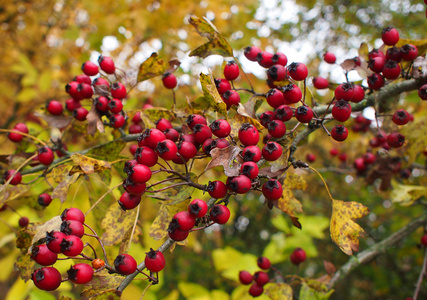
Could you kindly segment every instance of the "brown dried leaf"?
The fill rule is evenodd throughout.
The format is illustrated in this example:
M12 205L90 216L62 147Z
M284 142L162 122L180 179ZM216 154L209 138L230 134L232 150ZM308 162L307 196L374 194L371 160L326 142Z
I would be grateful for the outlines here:
M287 168L282 168L278 170L272 171L272 167L265 167L259 170L259 175L267 176L271 178L274 178L280 176L286 169Z
M103 123L101 119L101 117L97 111L94 105L93 105L87 116L88 123L87 130L88 134L92 135L92 136L96 133L97 129L100 133L104 133L105 132Z
M248 115L253 118L256 118L255 114L258 109L266 99L264 96L253 95L243 106L247 114Z
M225 148L214 148L211 152L212 160L208 164L205 169L205 171L218 166L223 166L225 175L229 177L238 176L240 173L240 166L235 160L239 154L241 150L240 148L236 146L231 145Z
M83 173L87 174L91 174L91 173L103 171L111 168L111 164L109 162L92 158L89 157L81 154L76 153L71 156L71 158L74 163L78 165ZM70 175L80 171L78 169L72 168L74 169L70 171Z
M52 199L59 198L62 204L66 201L67 196L70 185L76 182L80 175L79 173L76 173L71 176L66 175L65 179L56 186L51 195Z
M355 60L353 59L347 59L343 61L340 65L342 67L344 71L348 72L355 69L356 65Z
M47 122L49 126L59 128L57 129L62 129L66 127L71 123L74 118L70 116L60 115L62 116L57 116L35 112L35 116L39 117L46 121Z
M31 245L36 245L40 242L43 242L46 237L46 232L56 231L60 231L62 220L60 216L56 216L42 224L39 224L34 227L34 235L32 239ZM32 253L31 252L31 246L28 250L28 254Z
M172 73L178 69L181 63L180 62L177 58L173 58L175 59L172 59L168 62L169 66L165 71L165 73Z
M238 115L235 117L239 116L243 117L243 123L249 123L253 125L259 130L265 129L264 128L258 120L250 116L248 112L246 110L244 106L240 103L237 109L237 111Z
M332 275L336 272L336 268L334 264L333 263L329 261L323 260L324 267L328 275Z
M348 255L352 255L354 251L358 251L359 247L359 241L358 237L364 235L364 230L358 224L354 222L354 219L361 218L369 213L369 209L358 202L350 201L347 202L334 199L332 205L332 214L330 226L331 237L334 242L339 246L342 251Z

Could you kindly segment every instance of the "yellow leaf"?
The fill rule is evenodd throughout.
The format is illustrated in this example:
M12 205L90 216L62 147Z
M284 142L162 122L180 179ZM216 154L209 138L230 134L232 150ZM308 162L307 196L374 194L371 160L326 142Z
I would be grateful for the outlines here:
M102 236L102 240L105 246L111 246L119 244L126 238L126 233L133 225L135 221L136 211L137 210L123 211L118 204L111 206L101 224L101 228L105 230Z
M282 211L290 216L294 221L298 222L293 218L296 218L296 213L299 213L303 211L301 202L295 198L292 190L296 189L305 190L307 186L305 179L301 175L288 171L285 179L283 185L283 192L281 197L278 201L278 208ZM295 225L299 223L294 223Z
M138 83L149 79L160 75L164 74L165 71L167 66L165 64L162 59L158 58L158 54L154 52L153 52L150 57L146 60L140 65L137 80Z
M77 164L85 174L90 174L95 172L99 172L111 168L111 164L109 162L88 157L84 155L76 153L71 156L71 158L75 164ZM75 170L75 168L69 172L72 174L76 172L79 172L79 170Z
M68 191L70 185L76 182L80 175L79 173L76 173L71 176L67 175L63 181L56 186L51 195L52 199L56 198L60 198L61 204L65 202L67 197Z
M59 165L52 169L52 171L49 175L49 178L52 178L55 183L59 183L65 180L65 179L71 168L71 166L70 165L62 164L63 165Z
M354 251L358 251L359 245L359 241L358 237L364 235L364 230L356 223L352 220L365 216L369 213L369 209L361 204L353 201L347 202L334 199L332 205L333 208L330 226L331 237L334 242L340 247L342 251L348 255L352 255Z
M211 74L207 75L202 73L200 75L200 82L202 86L203 92L206 99L214 110L225 116L227 116L227 107L225 103L222 99L217 89L213 78Z
M292 300L293 298L293 291L290 285L283 283L270 283L266 285L265 285L264 289L265 293L270 299L275 300Z
M422 197L426 197L427 199L427 187L424 186L406 185L399 184L395 182L392 182L392 185L393 189L391 193L391 201L399 203L404 206L408 206L410 205L415 201Z
M420 121L416 122L412 122L402 127L401 132L405 137L406 147L406 151L408 158L408 164L413 163L418 155L427 147L427 127L425 121Z

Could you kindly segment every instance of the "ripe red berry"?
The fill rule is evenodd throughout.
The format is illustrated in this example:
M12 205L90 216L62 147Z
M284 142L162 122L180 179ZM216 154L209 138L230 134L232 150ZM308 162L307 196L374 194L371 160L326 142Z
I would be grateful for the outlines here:
M329 81L326 79L322 77L318 76L319 77L314 77L312 80L313 84L316 89L324 89L328 88L329 84Z
M395 46L388 48L386 52L386 60L392 60L396 62L400 62L401 60L401 54L400 49Z
M114 262L114 266L116 270L119 274L125 275L129 275L135 272L137 267L137 263L133 257L131 255L127 254L120 254L115 258Z
M22 180L22 176L20 172L13 169L10 169L5 172L3 176L5 181L7 181L11 178L12 178L10 182L11 185L16 185L20 184Z
M342 99L335 103L332 109L332 115L337 121L344 122L348 120L351 114L352 108L351 110L351 105L346 101Z
M93 96L94 92L94 91L91 85L89 84L84 83L81 83L77 86L77 90L80 95L81 98L84 99L89 99Z
M244 194L248 192L251 188L251 181L247 176L243 175L239 175L237 176L229 179L228 189L232 191L239 194Z
M61 253L62 253L67 256L75 256L79 255L82 251L84 247L82 240L78 236L72 235L68 235L70 236L65 236L62 240L60 244L61 249Z
M129 127L129 133L132 134L142 133L143 129L143 128L140 124L134 123L132 123Z
M155 149L156 154L160 157L165 160L171 160L175 158L178 151L177 145L172 141L168 139L166 139L162 141L157 143L157 147ZM211 131L208 127L209 132ZM204 125L205 126L207 127L208 126Z
M348 134L348 132L347 128L343 125L336 125L331 131L331 135L334 140L339 141L343 141L347 138Z
M221 96L223 100L227 107L227 110L229 110L233 105L238 106L238 105L240 102L241 101L240 96L236 91L232 90L226 90Z
M81 88L80 83L79 83L75 81L71 81L73 82L69 82L65 87L65 90L71 97L77 101L79 101L83 99L83 98L80 92Z
M258 285L257 283L254 283L250 286L249 293L252 297L257 297L262 295L264 290L263 286Z
M395 28L391 27L387 27L382 30L382 34L381 37L385 45L392 46L396 44L399 40L399 33Z
M357 103L363 100L365 96L365 92L362 86L356 84L354 85L353 86L354 91L353 94L353 99L352 97L351 102Z
M264 146L262 150L262 157L268 161L274 161L278 159L282 154L282 150L281 146L277 143L273 141L268 141Z
M157 129L163 132L167 129L169 129L173 128L173 127L170 121L164 118L160 118L155 122L156 128Z
M157 146L158 143L165 140L166 138L164 134L164 133L157 129L152 128L152 129L147 128L144 131L141 135L138 140L139 144L140 147L145 146L140 144L140 141L144 141L145 145L153 149L154 150Z
M283 192L283 188L279 181L276 179L269 179L263 184L262 188L262 192L265 198L269 201L273 201L277 200L281 197Z
M256 178L258 176L259 172L259 168L257 164L255 162L251 161L247 161L242 164L240 170L241 174L246 176L250 179L252 180Z
M80 237L80 238L83 237L84 233L84 227L82 223L78 221L74 220L67 220L62 222L59 230L67 235L74 235Z
M8 138L13 142L20 142L23 138L24 136L16 132L12 132L8 133ZM23 123L17 123L13 129L13 130L28 134L29 131L28 130L27 126Z
M258 131L253 125L248 123L244 123L239 130L238 135L240 141L244 146L255 145L259 142L259 135Z
M174 89L177 85L177 79L175 75L172 73L168 72L164 74L163 73L162 80L163 84L165 88L170 89Z
M284 66L288 65L287 64L287 56L284 54L280 52L277 52L273 55L272 60L274 64L278 64Z
M249 46L244 49L244 54L247 59L254 62L258 60L257 59L258 54L262 52L263 51L259 48L255 46Z
M62 280L60 272L55 268L53 267L45 267L37 269L32 273L31 277L36 287L42 290L51 291L55 290L56 289L60 286Z
M178 229L184 231L186 231L192 229L195 225L196 220L194 215L190 214L190 212L186 211L182 211L175 214L170 224L174 229Z
M31 258L37 263L43 266L53 265L57 260L57 253L55 253L49 250L46 244L42 244L38 245L33 245L31 249Z
M90 85L92 84L92 80L91 80L90 76L89 76L85 74L80 74L82 75L78 75L74 77L73 81L75 81L79 83L85 83Z
M113 99L108 102L108 108L113 114L117 114L121 112L123 109L123 104L121 100L119 99Z
M28 226L29 222L29 221L28 217L23 216L23 217L20 218L18 222L19 226L22 228L24 228Z
M287 68L288 73L291 78L297 81L301 81L307 78L308 72L308 70L305 64L297 62L292 62Z
M158 160L158 156L154 150L147 146L143 146L137 148L134 155L135 158L139 164L143 164L149 167L155 166Z
M271 66L267 71L267 75L270 80L275 81L281 81L285 79L287 74L286 73L286 68L283 66L279 64L278 64Z
M197 124L193 127L194 137L196 142L200 144L202 144L208 139L212 137L212 132L208 125L202 124Z
M209 181L208 185L207 190L210 196L213 198L219 199L225 197L227 193L227 189L225 183L221 182L223 181Z
M83 263L79 263L69 267L71 268L67 271L68 277L68 279L74 283L79 284L84 284L89 282L93 279L94 272L93 268L89 264Z
M219 94L222 95L227 91L231 90L231 85L226 79L222 78L216 79L214 79L215 84Z
M269 259L265 257L260 257L257 259L257 263L258 267L259 267L264 270L268 270L271 266L271 263Z
M419 97L423 100L427 100L427 84L425 84L419 88L418 93Z
M110 125L114 128L119 128L123 127L126 121L125 117L121 114L115 114L109 117L110 123Z
M339 154L339 152L337 148L331 148L329 152L331 156L335 156Z
M258 146L254 145L249 145L243 149L242 154L243 161L252 161L256 163L257 162L261 159L261 151Z
M253 278L252 274L247 271L240 271L239 274L239 280L242 284L247 285L248 285L252 282Z
M356 158L353 164L355 168L358 172L362 172L366 170L367 169L367 165L365 163L363 158L361 157L357 158Z
M173 128L168 128L163 131L165 132L163 132L166 138L167 139L171 140L175 142L177 142L179 140L179 136L180 136L179 132Z
M87 109L83 107L79 107L79 108L74 109L73 114L73 116L76 120L81 121L85 121L87 118L88 113L89 113Z
M304 106L299 106L295 112L295 116L298 121L302 123L308 123L312 120L313 116L313 112L311 108L307 106L303 105Z
M57 116L62 115L63 111L63 106L59 101L55 100L50 100L46 105L46 110L51 114Z
M186 122L190 129L193 129L196 124L202 124L207 125L207 121L206 120L203 116L196 114L191 114L193 115L189 115Z
M98 63L102 71L103 71L108 74L114 74L115 72L115 65L113 60L111 57L105 56L100 55L98 59Z
M330 64L334 64L336 61L336 57L334 53L328 51L324 53L323 57L324 61Z
M415 59L418 55L418 50L416 46L410 44L406 44L402 46L400 50L401 58L406 61L411 61Z
M285 104L289 104L298 103L302 98L302 92L300 88L297 85L293 84L289 84L281 88L283 95L283 96L285 100Z
M134 183L128 176L123 182L123 187L128 194L140 196L145 193L146 189L146 183ZM123 204L122 209L132 209L129 207L133 206L136 207L139 203L141 199L140 198L138 203L134 203L138 201L139 200L129 196L129 200L128 198L120 199L119 201L119 205L120 205L122 201ZM132 204L124 204L124 200L127 200L132 201Z
M94 79L92 83L92 84L95 89L95 90L99 90L104 91L109 90L110 86L110 82L106 79L102 77L97 77L99 78Z
M98 66L92 62L90 61L85 61L87 62L83 63L81 68L84 74L88 76L94 76L98 74L99 70Z
M385 58L385 56L383 52L380 50L375 48L371 50L368 54L368 59L371 59L375 57L380 57Z
M368 76L367 79L368 85L371 89L375 90L379 90L380 88L384 86L385 80L384 82L384 78L381 74L377 73L373 73L373 74Z
M239 68L238 64L234 61L229 61L224 67L224 76L226 80L231 81L232 81L238 78L239 74Z
M386 139L388 145L393 148L398 148L402 146L404 144L405 140L405 136L397 132L393 132L388 135Z
M126 97L127 93L126 88L123 84L119 82L116 82L111 85L111 94L113 98L122 99Z
M275 109L274 114L275 118L284 122L288 121L292 118L293 114L293 111L291 107L287 105L281 105Z
M397 125L404 125L408 123L410 119L409 113L403 109L399 109L394 113L392 118L393 122Z
M141 164L136 164L132 166L131 166L128 171L127 173L130 179L135 183L144 183L151 179L152 173L152 172L148 166Z
M217 204L212 207L210 211L210 217L213 222L220 224L226 224L230 217L230 211L226 206L221 204Z
M259 116L259 120L261 124L262 125L267 128L268 127L268 123L275 119L275 115L273 111L266 111Z
M257 58L256 58L259 65L265 68L269 68L274 65L273 59L272 61L274 55L271 53L267 51L263 51L263 52L258 53Z
M229 135L231 131L231 127L228 121L223 119L218 119L211 123L210 127L212 134L220 138L224 138L228 136Z
M109 107L108 106L109 100L110 102L109 98L108 98L104 96L100 96L100 97L95 98L94 103L96 109L101 112L105 112L108 111Z
M47 146L43 146L38 149L38 157L37 157L40 163L47 166L51 164L53 162L54 158L54 154L52 150Z
M53 252L54 253L61 253L61 247L60 245L62 241L66 236L64 233L57 231L52 231L50 232L46 232L46 244L49 250Z
M306 160L309 162L314 162L316 160L316 156L312 153L307 153L306 156Z
M420 242L422 246L427 247L427 234L425 234L421 237Z
M84 214L80 209L76 208L67 208L62 212L61 217L62 221L70 220L74 220L84 223L85 219L85 215Z
M306 260L306 255L305 251L301 248L296 248L292 253L290 256L291 262L296 265L298 265Z
M374 72L378 73L382 72L386 61L385 58L385 57L378 56L370 59L369 59L368 63L368 67Z
M128 192L124 192L118 201L118 203L120 206L124 211L133 209L137 207L140 204L141 200L141 194L131 194ZM141 183L140 185L144 185L143 187L145 193L145 183Z
M208 206L205 201L204 201L200 199L196 199L192 200L188 207L188 212L196 218L201 218L205 216L208 210Z
M400 66L398 62L391 60L387 60L382 71L384 78L389 79L395 79L399 77L401 70Z
M168 227L168 234L171 239L175 241L181 241L185 240L188 236L189 235L189 231L187 230L182 230L175 228Z
M369 164L373 164L375 162L376 158L374 154L370 152L368 152L363 155L363 159L364 163L368 165Z
M150 247L150 251L146 253L146 256L144 261L145 263L145 267L151 272L152 272L156 273L162 271L165 266L165 259L163 253L157 250L156 251L151 248Z
M271 136L275 138L279 138L283 137L286 133L286 126L283 121L279 120L272 120L272 121L268 123L268 131Z
M191 159L194 158L197 153L197 149L194 145L194 144L184 141L180 141L177 146L178 150L178 154L179 154L182 156L180 157L178 156L172 160L176 163L182 163L182 161L181 157L186 161L184 162L186 162Z
M269 277L267 273L262 271L258 271L254 274L253 278L256 283L260 286L263 286L269 282Z
M267 102L271 107L276 108L280 106L285 104L285 99L283 93L279 90L275 88L274 88L272 89L271 89L267 92L266 97Z

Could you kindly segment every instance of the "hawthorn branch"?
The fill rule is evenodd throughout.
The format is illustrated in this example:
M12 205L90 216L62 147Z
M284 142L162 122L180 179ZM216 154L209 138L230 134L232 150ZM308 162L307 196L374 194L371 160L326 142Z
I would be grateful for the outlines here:
M337 271L332 278L328 284L328 288L330 289L339 281L343 279L352 271L360 265L368 263L372 260L379 255L384 253L392 246L396 244L408 236L418 228L426 224L427 218L427 212L425 212L424 215L418 218L406 225L396 232L387 238L379 242L367 249L361 252L356 256L351 257L350 260L339 269Z

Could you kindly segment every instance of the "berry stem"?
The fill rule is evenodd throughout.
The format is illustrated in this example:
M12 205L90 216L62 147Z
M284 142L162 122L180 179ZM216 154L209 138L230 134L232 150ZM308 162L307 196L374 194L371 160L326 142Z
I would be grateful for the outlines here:
M425 276L426 276L427 264L427 250L426 248L425 252L423 264L422 269L419 275L417 282L415 292L414 290L413 300L417 300L421 287L421 285Z
M84 226L88 228L92 233L93 231L94 236L92 237L96 238L100 245L102 249L104 257L105 264L108 265L109 265L106 251L104 246L101 240L97 234L95 230L85 223L83 223Z
M0 132L13 133L17 133L26 137L28 137L36 141L40 144L44 146L47 146L47 144L43 141L39 139L38 138L20 131L15 130L11 129L13 130L4 129L0 129Z

